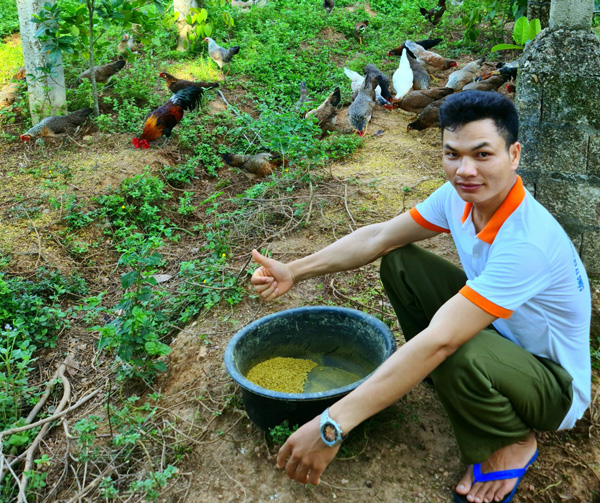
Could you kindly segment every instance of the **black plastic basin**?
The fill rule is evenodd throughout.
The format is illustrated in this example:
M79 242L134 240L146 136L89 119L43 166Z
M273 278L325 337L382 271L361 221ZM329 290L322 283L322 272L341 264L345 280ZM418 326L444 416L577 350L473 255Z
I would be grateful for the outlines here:
M338 307L318 306L298 308L275 313L255 321L236 333L227 346L225 353L225 362L228 372L241 388L244 405L250 419L261 429L267 429L280 424L286 419L290 425L302 424L313 418L337 400L354 389L362 382L384 361L396 350L396 344L393 334L387 326L375 317L353 309ZM362 370L362 377L349 385L325 391L309 393L286 393L269 390L252 383L245 376L253 366L274 357L312 358L317 354L325 366L328 361L345 361Z

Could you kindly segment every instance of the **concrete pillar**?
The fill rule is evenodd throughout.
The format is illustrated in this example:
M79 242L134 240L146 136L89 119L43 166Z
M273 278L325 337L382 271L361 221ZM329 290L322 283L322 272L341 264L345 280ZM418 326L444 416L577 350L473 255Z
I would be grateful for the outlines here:
M33 14L39 12L47 0L18 0L17 4L23 53L27 77L29 107L33 125L37 124L41 119L51 115L60 115L66 112L66 92L64 78L64 70L61 57L55 67L55 75L46 75L35 68L46 66L49 57L41 51L41 41L34 36L39 26L31 21Z
M571 238L583 261L591 281L593 300L593 334L600 337L600 105L600 41L591 28L591 16L594 0L552 0L550 28L544 30L525 48L519 73L516 102L521 121L520 140L524 146L520 172L526 184L536 197L558 220Z

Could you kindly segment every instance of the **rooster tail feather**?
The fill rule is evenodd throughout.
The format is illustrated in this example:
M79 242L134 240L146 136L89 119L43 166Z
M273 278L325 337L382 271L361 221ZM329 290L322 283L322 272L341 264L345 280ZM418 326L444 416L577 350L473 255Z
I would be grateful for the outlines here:
M337 107L339 104L341 100L340 89L339 87L336 87L332 93L332 97L330 103L332 106Z
M230 48L230 51L231 55L234 55L238 53L240 49L240 46L234 46Z
M421 7L419 8L420 12L423 16L427 16L428 15L428 11L425 8Z
M179 91L172 96L169 101L185 110L192 110L197 107L202 96L203 91L195 87L188 87Z
M121 59L113 63L114 68L118 71L122 69L125 65L126 64L126 60L125 59Z

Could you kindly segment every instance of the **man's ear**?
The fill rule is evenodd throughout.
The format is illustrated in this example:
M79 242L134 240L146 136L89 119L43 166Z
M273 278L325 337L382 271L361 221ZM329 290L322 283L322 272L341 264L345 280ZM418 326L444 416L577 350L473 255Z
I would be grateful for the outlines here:
M509 150L509 155L511 163L511 170L516 171L520 162L521 148L521 144L517 141L510 145Z

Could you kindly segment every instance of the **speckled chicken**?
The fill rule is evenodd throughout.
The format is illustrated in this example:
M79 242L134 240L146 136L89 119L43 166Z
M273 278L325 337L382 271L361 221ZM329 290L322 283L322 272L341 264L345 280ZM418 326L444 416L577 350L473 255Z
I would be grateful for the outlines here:
M429 73L422 64L409 54L407 54L408 59L411 69L413 73L413 89L417 90L428 89L431 78Z
M435 101L439 100L453 93L453 89L445 87L439 87L423 90L418 90L410 92L401 100L395 103L397 107L409 112L415 113L419 113L427 106Z
M336 87L332 92L319 107L306 113L305 117L315 116L318 120L318 124L323 134L329 131L333 131L336 129L337 115L339 111L341 98L340 93L340 88Z
M353 101L356 97L360 89L363 85L365 77L354 71L346 68L344 68L344 72L347 77L351 80L351 87L353 92L352 99ZM375 91L375 100L377 105L384 106L386 109L391 110L392 106L391 102L386 99L382 96L382 91L381 86L377 84Z
M95 67L95 78L96 82L108 84L114 75L117 73L125 66L126 62L125 60L118 60L118 61ZM83 79L87 79L91 80L91 73L89 69L79 75L75 85L79 85Z
M450 87L459 92L466 85L474 80L481 68L485 60L483 57L477 60L469 63L462 68L450 74L446 87Z
M359 89L358 94L348 109L348 119L352 128L356 130L358 135L362 137L365 133L369 122L370 122L375 105L375 93L374 88L376 85L376 81L371 75L367 75L364 80L362 87Z
M92 108L85 108L73 112L64 116L52 116L45 118L36 125L31 128L24 134L20 136L21 141L29 141L33 138L38 137L58 137L73 133L82 125L93 110Z
M331 14L332 11L335 5L335 4L334 0L323 0L323 7L327 15Z
M240 48L239 46L234 46L228 49L220 46L211 38L205 37L203 42L208 42L208 49L209 55L218 66L221 70L224 65L228 63L232 60L233 56L239 52Z
M166 72L162 72L158 75L162 78L165 79L165 83L168 89L173 93L175 93L183 89L190 87L194 87L199 89L202 93L206 90L215 88L219 87L219 83L214 82L192 81L187 80L178 78Z
M439 126L439 110L446 98L445 97L431 103L425 107L414 121L408 124L407 128L407 132L414 130L420 131L432 127Z
M245 170L259 177L263 177L271 175L276 166L273 155L270 153L260 153L253 155L223 154L223 159L226 164Z
M419 45L424 49L428 50L434 47L444 40L440 38L435 39L428 39L416 42L415 43ZM399 56L402 54L402 50L406 47L404 43L397 47L387 52L387 56L395 56L393 55ZM415 58L415 56L409 49L409 55Z
M301 82L300 85L300 96L294 107L294 112L296 112L300 111L303 106L308 100L308 94L307 87L305 82Z
M423 49L420 45L412 41L408 40L405 43L405 47L409 49L414 54L416 58L425 68L429 72L446 70L452 67L456 67L457 63L454 61L443 57L435 52Z

